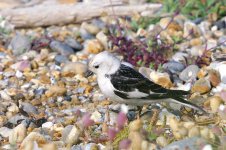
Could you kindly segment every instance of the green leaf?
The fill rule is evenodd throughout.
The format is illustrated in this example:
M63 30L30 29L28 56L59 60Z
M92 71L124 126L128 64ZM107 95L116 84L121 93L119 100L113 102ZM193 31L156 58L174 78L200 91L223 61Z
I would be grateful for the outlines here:
M151 141L156 140L158 136L155 134L154 133L150 133L148 137L149 140Z

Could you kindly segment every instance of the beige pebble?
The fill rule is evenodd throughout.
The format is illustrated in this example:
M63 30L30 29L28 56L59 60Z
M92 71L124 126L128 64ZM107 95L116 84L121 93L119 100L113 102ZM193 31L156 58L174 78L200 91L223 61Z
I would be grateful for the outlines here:
M42 150L57 150L58 149L56 144L52 143L47 144L43 145Z
M47 90L45 94L47 97L58 96L63 96L67 91L68 90L64 87L62 87L55 85L49 87L48 92Z
M157 144L158 144L162 147L165 147L168 143L167 139L163 136L159 136L159 138L158 136L156 140Z
M142 121L139 119L132 121L129 125L129 129L131 132L134 131L139 131L142 126Z
M198 135L200 135L200 131L198 127L195 126L191 128L188 133L188 137L200 136Z
M177 121L175 117L170 117L169 120L169 125L172 130L175 131L179 130L179 124L178 119Z
M26 137L27 129L26 131L26 126L22 123L20 124L14 128L10 135L9 136L9 142L10 144L21 143L24 139Z
M104 50L104 48L100 42L96 39L92 39L94 40L87 40L84 45L85 52L86 50L88 53L92 53L95 54L99 53Z
M46 144L47 142L43 135L39 134L41 133L35 132L30 132L28 136L24 139L21 145L21 149L22 149L29 143L37 142L38 145Z
M82 75L86 72L88 68L86 64L79 62L70 62L68 63L67 63L63 66L62 70L62 74L63 76L67 76L68 73L70 75L71 73L71 76L78 75L76 74Z
M213 97L209 97L210 105L210 107L213 113L216 113L218 111L219 107L223 101L222 100L219 96L211 96Z

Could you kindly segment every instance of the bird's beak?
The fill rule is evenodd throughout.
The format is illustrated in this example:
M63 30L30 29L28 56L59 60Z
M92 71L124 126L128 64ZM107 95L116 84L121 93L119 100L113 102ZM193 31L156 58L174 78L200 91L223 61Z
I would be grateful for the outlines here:
M94 73L92 71L88 70L87 71L85 74L85 77L88 78L88 77L93 75Z

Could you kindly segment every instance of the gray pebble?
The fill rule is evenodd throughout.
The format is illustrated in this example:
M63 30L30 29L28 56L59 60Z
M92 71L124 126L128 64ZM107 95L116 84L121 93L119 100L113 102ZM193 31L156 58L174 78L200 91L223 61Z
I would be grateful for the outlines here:
M30 50L31 46L31 42L29 38L26 36L19 34L17 34L11 41L9 47L7 48L12 49L13 54L18 56L19 55L23 54L24 53L29 50Z
M194 65L190 65L182 71L179 76L180 79L186 82L186 81L190 81L191 80L196 79L197 75L197 74L199 71L200 70L198 66Z
M70 47L74 49L75 53L77 51L79 51L83 49L83 46L77 41L72 38L67 38L65 41L66 44L70 46Z
M55 58L55 63L58 65L62 64L60 63L65 63L69 61L69 60L66 56L62 55L57 55Z
M39 114L39 113L36 107L29 103L24 102L22 103L21 103L20 107L22 108L20 109L24 109L22 110L29 114Z
M50 48L55 51L60 53L61 55L65 55L66 56L70 55L74 53L74 50L68 45L64 43L57 41L52 41L50 44Z
M170 61L166 63L163 65L163 68L169 71L174 74L176 73L176 74L181 72L181 71L185 69L185 65L179 62L174 61Z

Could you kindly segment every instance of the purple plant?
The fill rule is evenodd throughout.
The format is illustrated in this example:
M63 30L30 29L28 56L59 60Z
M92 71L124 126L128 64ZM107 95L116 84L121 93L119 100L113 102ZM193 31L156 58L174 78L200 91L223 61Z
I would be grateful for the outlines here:
M162 52L164 52L164 49L168 49L168 44L167 46L163 44L158 45L157 42L157 38L153 43L152 41L151 50L148 44L144 41L142 41L139 39L132 40L127 38L126 36L122 35L114 36L116 35L112 34L109 36L109 39L112 43L112 45L117 47L116 51L124 56L124 60L130 63L135 66L144 66L149 67L153 64L154 69L158 70L159 65L161 65L168 61L167 60L167 59Z

